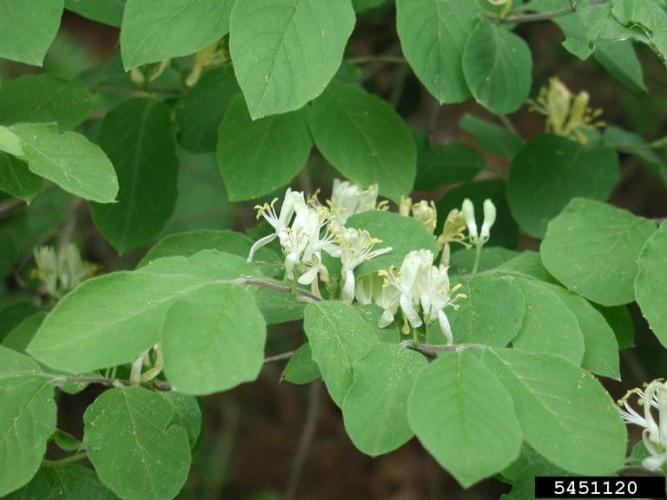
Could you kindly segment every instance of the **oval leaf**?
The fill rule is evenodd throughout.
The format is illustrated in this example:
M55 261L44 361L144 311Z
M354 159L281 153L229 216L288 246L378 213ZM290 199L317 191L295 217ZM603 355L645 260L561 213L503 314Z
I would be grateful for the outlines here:
M93 464L102 482L120 497L130 500L161 500L175 497L186 482L191 460L188 435L185 429L174 424L175 410L161 396L141 387L114 388L100 395L84 414L84 443L90 460Z
M579 197L603 200L607 199L620 178L620 169L617 155L612 149L603 147L585 146L564 137L546 134L538 137L526 145L513 160L508 182L507 197L512 214L519 224L529 235L540 238L544 236L548 222L559 214L574 197Z
M444 353L418 375L408 401L408 418L411 427L423 445L443 467L447 470L466 488L478 481L499 472L515 460L519 455L522 439L521 431L514 411L511 397L495 376L470 353L465 351L457 353Z
M217 0L171 0L167 2L160 0L127 0L122 20L120 40L122 60L126 70L142 65L161 61L170 58L190 55L208 44L221 38L226 33L223 21L224 2Z
M98 141L113 163L120 186L117 203L105 205L93 205L92 210L94 222L103 235L120 253L152 241L160 232L169 219L175 207L177 195L178 160L175 153L176 146L169 107L150 99L133 99L125 101L105 117L102 123Z
M470 34L463 53L463 70L465 79L476 101L494 113L499 114L513 113L524 103L530 92L532 77L532 57L529 47L519 36L484 19L477 26Z
M462 68L462 58L467 38L481 14L481 9L477 2L453 0L396 0L397 16L397 28L403 53L417 76L433 96L442 103L452 103L464 101L471 95L465 80Z
M365 187L377 183L380 193L398 202L401 196L408 194L412 189L416 173L416 148L410 130L396 112L389 104L378 97L368 93L359 85L343 84L334 81L324 93L311 106L308 117L311 132L317 147L328 162L344 175L356 183Z
M307 126L305 111L299 111L252 121L242 97L238 96L231 103L219 127L217 156L220 168L230 200L237 201L253 199L270 193L288 184L293 178L306 164L312 147L312 143Z
M622 305L634 301L633 283L638 272L637 260L644 243L656 231L656 225L651 221L637 217L628 212L603 203L581 199L574 199L561 214L550 223L540 251L544 265L550 273L571 290L596 303L607 306Z
M525 440L538 452L556 465L571 472L584 475L608 475L618 470L624 463L627 435L616 406L599 382L582 369L557 356L527 353L514 349L494 349L483 352L482 360L498 377L513 397L516 412Z
M242 383L255 380L263 364L266 335L266 324L254 301L252 294L239 286L215 284L207 286L179 299L169 308L162 325L162 344L165 374L176 390L185 394L204 395L227 390Z
M252 118L258 119L268 115L282 113L299 109L321 94L340 66L346 44L354 26L355 16L350 0L246 0L235 2L230 21L230 51L238 81L242 89Z

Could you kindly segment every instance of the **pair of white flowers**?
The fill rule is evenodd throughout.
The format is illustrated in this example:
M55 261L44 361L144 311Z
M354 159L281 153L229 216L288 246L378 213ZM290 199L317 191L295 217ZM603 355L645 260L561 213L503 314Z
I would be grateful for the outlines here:
M626 423L636 425L642 428L642 440L649 454L641 463L648 471L656 471L664 467L667 461L667 382L657 379L648 384L643 391L639 388L628 392L624 398L619 401L619 409L621 416ZM639 413L629 405L629 397L637 395L637 400L642 409Z
M309 285L317 292L319 280L326 283L329 279L328 269L323 261L322 252L341 260L343 282L341 300L351 303L354 297L355 281L354 271L360 264L375 257L391 251L391 248L373 249L374 245L381 242L372 238L368 231L344 227L344 224L352 214L375 209L377 201L377 186L364 190L353 184L336 180L329 208L319 205L315 199L306 201L304 194L287 189L279 212L275 211L276 198L271 203L256 207L258 211L258 217L263 217L272 227L274 231L256 242L250 250L248 261L252 261L258 249L278 238L285 257L286 278L293 280L298 272L297 283L304 285Z
M373 303L385 309L379 321L379 326L383 328L393 323L396 313L400 310L404 318L403 333L408 334L411 328L416 328L437 321L449 345L453 343L453 337L449 321L444 309L450 306L456 307L456 301L464 296L460 294L452 298L452 293L456 291L460 285L450 288L450 284L447 267L434 265L435 255L429 250L417 250L407 253L399 270L392 269L380 272L378 276L363 277L357 284L356 296L358 301L363 304Z

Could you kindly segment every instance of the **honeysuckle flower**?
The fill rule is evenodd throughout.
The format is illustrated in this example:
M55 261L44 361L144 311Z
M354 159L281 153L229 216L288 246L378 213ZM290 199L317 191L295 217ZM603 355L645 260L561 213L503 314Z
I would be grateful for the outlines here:
M490 199L486 199L483 204L484 218L480 233L476 223L474 206L469 199L465 199L462 205L461 211L463 215L468 231L468 239L473 246L479 247L485 244L488 240L490 236L490 230L496 219L496 207Z
M382 305L377 300L380 296L375 281L370 281L358 288L357 294L364 300L370 299L375 303L382 306L384 310L378 325L383 328L392 323L399 308L405 321L401 332L408 334L411 328L418 328L424 323L428 324L437 321L449 345L453 343L452 331L445 311L447 307L458 307L456 301L465 297L461 294L451 296L461 285L450 288L447 266L433 266L434 254L428 250L417 250L407 254L399 270L392 269L380 272L380 277L384 278Z
M336 240L341 250L340 255L342 266L342 272L343 284L341 294L341 300L349 304L354 300L355 294L355 280L354 271L359 265L376 257L387 253L391 251L391 247L387 247L379 249L373 250L374 246L382 241L373 238L368 231L351 228L344 228L337 233Z
M280 240L281 246L285 247L289 234L288 230L293 217L297 209L307 208L303 192L296 192L288 188L285 194L279 213L276 212L275 205L279 199L273 199L271 203L267 203L254 207L257 211L257 219L263 217L271 226L274 230L274 232L259 239L251 248L247 260L251 262L257 250L270 243L277 238Z
M643 428L642 435L643 442L650 455L643 460L642 464L647 470L655 471L667 464L667 384L661 379L657 379L648 384L644 391L637 389L631 390L618 402L620 415L625 422ZM633 395L637 397L637 402L642 408L642 413L638 412L630 406L629 400Z
M411 198L409 197L405 197L401 196L399 203L399 214L406 217L409 217L413 202Z
M331 198L328 203L335 222L339 226L344 225L350 216L359 213L373 210L378 207L377 201L378 195L378 185L374 184L365 189L355 184L346 181L334 180Z
M585 90L574 96L558 77L550 78L548 85L541 89L538 98L534 101L529 101L530 109L546 116L546 131L574 139L582 143L588 143L588 138L585 132L603 126L604 122L598 119L603 112L598 109L594 110L589 106L590 96Z

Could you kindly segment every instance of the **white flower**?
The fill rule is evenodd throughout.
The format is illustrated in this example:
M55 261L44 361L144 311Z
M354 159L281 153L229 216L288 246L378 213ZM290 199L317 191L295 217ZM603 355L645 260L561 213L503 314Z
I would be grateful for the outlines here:
M488 241L490 234L490 230L495 222L496 218L496 209L494 204L490 199L486 199L483 204L484 216L483 224L480 233L480 237L486 241Z
M395 292L391 295L391 299L384 305L385 310L379 321L379 326L384 327L393 322L396 313L400 307L405 321L403 328L404 333L409 333L409 326L417 328L424 324L417 311L422 290L425 286L425 274L432 265L434 257L432 252L428 250L418 250L410 252L406 255L399 271L390 270L382 273L385 278L385 286L393 288Z
M302 192L295 192L288 188L285 195L279 214L276 213L274 206L278 200L276 197L270 204L259 205L255 207L257 210L257 218L262 217L274 228L274 232L260 239L251 247L247 261L252 262L255 253L262 247L279 238L281 245L284 246L288 236L288 228L297 208L301 208L306 206L304 196Z
M451 297L450 283L448 275L448 268L444 266L435 267L433 265L428 271L426 278L425 285L421 292L420 300L423 312L425 322L428 323L437 320L441 329L447 340L447 344L453 344L453 337L448 319L444 311L447 306L454 305L454 301Z
M424 200L412 205L412 211L413 217L421 222L430 233L434 233L437 222L437 210L433 201L429 202Z
M341 250L340 256L342 265L342 271L343 285L341 295L341 301L351 304L355 296L355 280L354 271L359 265L376 257L390 252L392 249L389 247L373 250L373 246L382 241L372 238L368 231L351 228L344 228L337 233L336 240Z
M496 207L490 199L486 199L483 204L484 218L481 230L479 234L475 216L474 204L468 199L464 199L461 210L468 230L468 235L470 243L474 246L479 247L483 245L489 240L491 228L495 222L496 218Z
M379 321L379 326L384 327L393 322L395 315L400 307L405 321L402 333L409 333L410 327L414 328L437 321L449 345L453 344L453 338L450 325L445 311L446 307L456 307L456 300L465 296L459 295L452 297L452 293L459 287L450 288L447 266L433 266L434 254L428 250L419 250L408 253L405 258L399 271L389 270L381 273L385 278L384 289L388 289L390 293L385 294L381 305L385 310ZM371 297L376 304L377 291L371 288L370 294L368 289L361 291L364 299ZM371 281L370 288L375 285Z
M475 217L475 213L474 206L470 200L466 198L463 202L462 207L462 211L466 225L467 226L470 239L477 238L478 236L478 231L476 222Z
M647 470L654 471L660 469L667 461L667 384L662 379L657 379L648 384L644 391L637 389L628 392L618 403L624 406L619 411L623 420L629 424L636 425L643 428L642 437L644 444L650 455L643 460L642 464ZM629 398L636 394L639 405L643 407L643 415L634 410L629 403ZM654 416L657 412L657 422Z
M322 260L321 252L324 251L334 257L340 257L342 251L336 244L333 236L326 227L329 221L329 215L326 209L322 207L315 208L307 207L302 210L298 210L290 232L295 234L298 241L297 248L299 255L298 260L306 267L306 271L297 279L299 283L305 285L314 283L320 275L323 281L328 281L328 271Z
M355 214L376 209L378 193L378 185L374 184L370 186L365 190L355 184L345 181L334 179L332 194L329 203L330 208L335 220L338 225L344 225L349 217Z

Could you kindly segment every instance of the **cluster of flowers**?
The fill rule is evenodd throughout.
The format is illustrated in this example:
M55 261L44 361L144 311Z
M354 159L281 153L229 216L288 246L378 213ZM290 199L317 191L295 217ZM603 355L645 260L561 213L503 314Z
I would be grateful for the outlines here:
M667 459L667 383L660 378L651 382L642 390L638 388L630 391L618 402L620 414L625 423L636 425L642 428L642 440L649 454L642 462L643 467L650 471L656 471L665 466ZM630 406L629 399L636 395L638 404L643 409L638 412ZM657 412L657 422L655 417Z
M495 207L489 199L484 202L484 222L478 234L473 204L466 199L461 210L452 210L447 217L443 231L437 240L441 256L439 265L435 265L436 256L429 250L415 250L406 255L399 270L392 268L356 279L354 271L362 263L392 251L392 247L374 248L382 242L365 230L346 227L345 223L354 214L372 210L387 209L386 201L378 203L378 185L363 189L351 183L335 180L331 198L326 205L320 204L314 196L307 199L303 193L287 189L279 212L274 208L278 200L257 207L257 218L263 217L273 228L273 232L257 241L250 250L248 261L252 260L258 249L277 239L284 253L286 278L311 287L314 293L319 293L319 282L329 282L329 272L323 260L323 252L340 260L342 281L340 289L340 300L350 305L355 299L362 304L376 304L384 310L379 322L379 327L386 327L393 322L399 309L403 317L403 333L408 334L411 329L437 321L448 342L453 344L453 337L445 311L447 307L457 307L456 302L465 296L455 293L459 286L451 287L448 274L449 244L454 243L481 248L488 240L491 227L495 220ZM408 198L401 200L399 211L404 216L412 216L419 221L433 234L436 228L437 214L433 201L414 203Z

